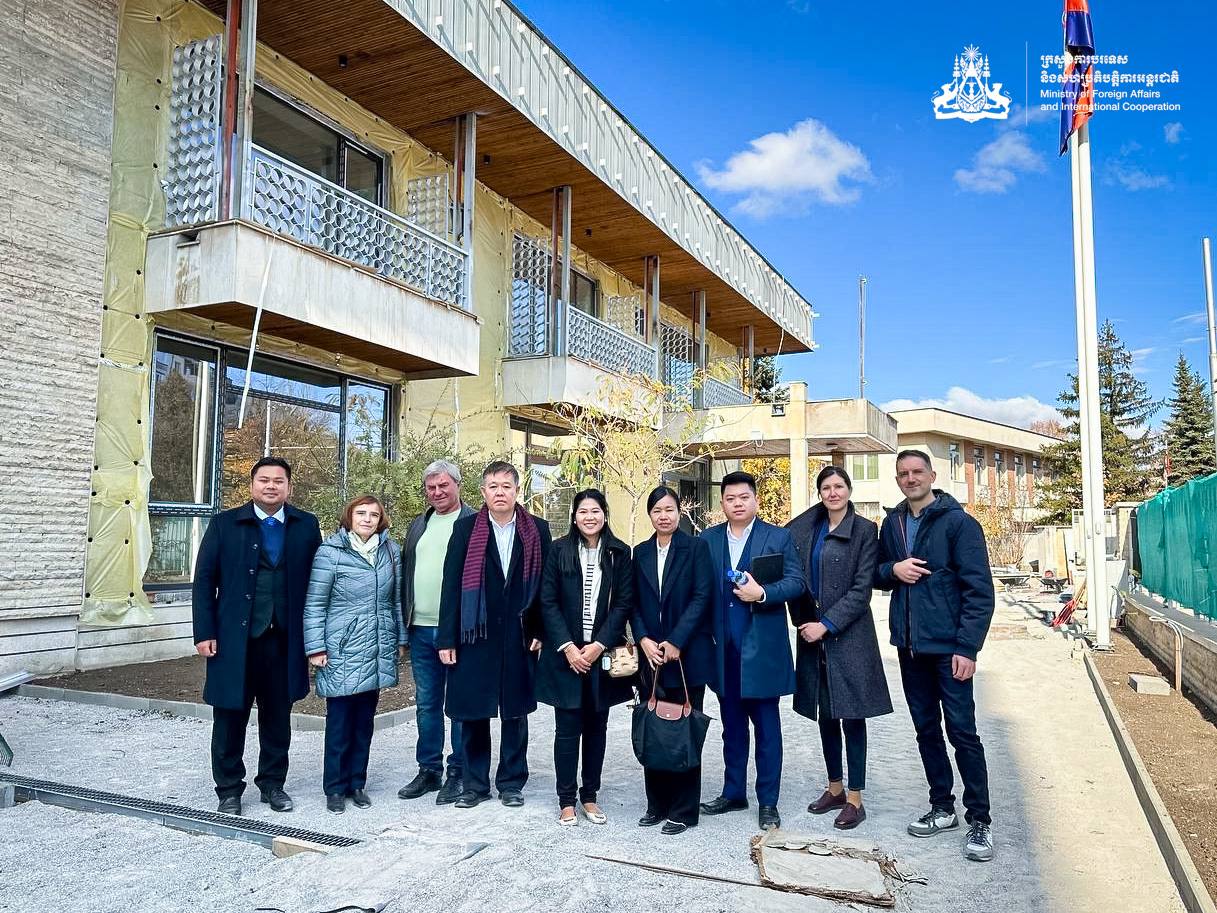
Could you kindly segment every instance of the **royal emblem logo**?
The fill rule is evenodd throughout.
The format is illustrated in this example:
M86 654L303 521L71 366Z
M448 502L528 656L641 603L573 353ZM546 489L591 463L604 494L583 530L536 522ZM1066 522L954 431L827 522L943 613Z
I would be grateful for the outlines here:
M952 81L942 86L932 99L936 119L949 119L958 118L970 123L985 119L1007 119L1012 99L1002 91L1002 82L990 83L990 69L988 55L982 55L978 47L969 45L962 54L955 57Z

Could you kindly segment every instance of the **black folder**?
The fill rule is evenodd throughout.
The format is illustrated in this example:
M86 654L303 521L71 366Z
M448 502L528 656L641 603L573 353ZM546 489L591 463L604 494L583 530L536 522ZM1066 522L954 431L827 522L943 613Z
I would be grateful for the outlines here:
M758 556L753 558L749 570L754 580L759 584L763 586L775 583L781 580L784 575L784 558L782 554L775 553Z

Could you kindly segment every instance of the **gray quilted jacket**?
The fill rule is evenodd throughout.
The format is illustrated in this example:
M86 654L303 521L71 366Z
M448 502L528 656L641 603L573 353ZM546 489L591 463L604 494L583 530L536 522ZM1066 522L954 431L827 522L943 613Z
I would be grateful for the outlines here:
M323 697L345 696L396 685L398 680L397 648L407 640L402 622L399 579L400 557L398 545L382 533L374 568L351 547L347 530L341 529L321 544L314 559L304 607L304 647L307 655L327 653L327 665L316 670L316 693Z

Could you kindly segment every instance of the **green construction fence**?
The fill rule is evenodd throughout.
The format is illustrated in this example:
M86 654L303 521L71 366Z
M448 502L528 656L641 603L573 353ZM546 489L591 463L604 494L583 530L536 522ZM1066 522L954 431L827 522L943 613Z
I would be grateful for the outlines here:
M1136 529L1142 581L1146 589L1210 619L1217 619L1217 556L1213 553L1217 545L1217 473L1164 491L1144 503L1137 511Z

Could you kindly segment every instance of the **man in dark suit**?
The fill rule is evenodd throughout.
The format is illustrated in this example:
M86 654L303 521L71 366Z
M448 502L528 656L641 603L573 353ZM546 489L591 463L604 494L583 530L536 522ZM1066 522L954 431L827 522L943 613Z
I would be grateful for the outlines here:
M542 569L552 537L547 523L518 506L519 474L510 463L495 460L483 472L481 489L485 504L476 514L456 520L445 558L437 640L441 662L450 667L447 684L446 715L460 722L464 767L464 789L454 806L469 809L490 798L491 718L501 718L500 756L495 779L501 802L509 808L523 805L522 790L528 778L527 753L527 716L536 709L535 676L541 629L538 600Z
M208 659L204 700L213 707L211 759L220 812L239 815L245 784L244 746L251 707L257 700L260 753L256 781L262 801L278 812L292 811L293 802L284 789L288 765L291 705L309 693L309 678L303 644L303 608L314 555L321 542L317 517L287 504L291 491L291 467L282 458L264 457L251 469L250 502L219 514L210 521L198 553L193 590L193 630L197 652Z
M751 724L756 740L756 789L759 826L764 830L780 827L778 808L782 761L782 740L778 698L793 693L796 686L785 603L801 595L806 584L790 533L757 518L756 479L747 472L731 472L721 479L720 492L726 523L709 528L703 535L709 546L717 578L713 614L718 667L717 686L723 729L725 772L722 795L700 807L703 814L714 815L747 808L746 784ZM771 566L780 562L781 569L762 585L751 573L758 564ZM735 584L729 575L734 571L743 572L743 581Z

